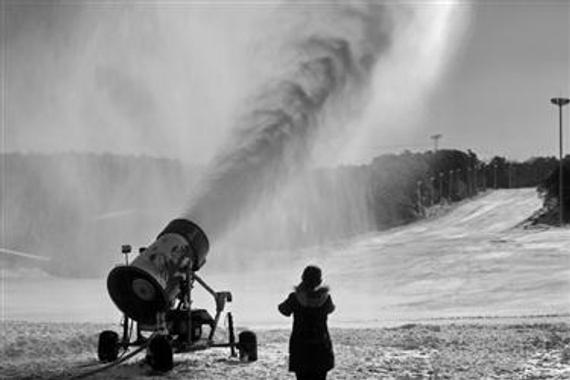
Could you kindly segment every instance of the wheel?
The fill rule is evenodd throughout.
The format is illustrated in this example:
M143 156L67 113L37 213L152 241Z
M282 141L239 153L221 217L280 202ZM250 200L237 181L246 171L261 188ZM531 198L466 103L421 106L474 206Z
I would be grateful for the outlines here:
M148 361L153 370L163 372L167 372L173 368L173 351L168 336L164 335L159 335L152 338L149 344L148 351Z
M247 330L241 332L238 336L238 344L239 356L241 361L245 361L252 362L257 360L257 338L255 333L251 331Z
M116 360L118 356L119 348L119 335L115 332L110 330L106 330L100 333L98 343L98 357L101 362L111 362Z
M192 336L191 338L192 342L197 341L202 337L202 326L200 325L194 326L193 324L192 329Z

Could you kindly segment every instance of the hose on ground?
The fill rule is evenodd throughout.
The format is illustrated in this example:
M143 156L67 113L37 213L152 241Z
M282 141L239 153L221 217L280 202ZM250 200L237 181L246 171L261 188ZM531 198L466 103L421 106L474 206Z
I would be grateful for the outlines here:
M81 374L71 377L70 380L77 380L86 378L107 370L116 366L129 359L139 353L147 347L151 339L149 338L145 343L135 350L127 354L122 356L118 359L110 363L103 366Z

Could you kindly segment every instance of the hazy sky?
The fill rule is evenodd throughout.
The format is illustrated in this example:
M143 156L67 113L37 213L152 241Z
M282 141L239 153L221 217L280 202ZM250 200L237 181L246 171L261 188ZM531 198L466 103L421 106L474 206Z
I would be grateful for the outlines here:
M503 154L513 158L522 159L535 155L557 154L558 150L558 115L556 107L550 104L549 99L554 96L570 97L570 1L490 1L482 3L475 8L472 34L458 59L456 68L447 79L433 106L433 112L430 118L431 129L446 134L446 146L472 147L483 155ZM566 108L565 147L566 153L570 147L570 109Z
M270 7L251 2L223 2L211 7L204 2L189 4L179 1L156 5L149 1L134 3L108 2L7 1L2 1L2 150L46 151L87 150L164 155L205 162L218 147L244 100L269 72L267 65L258 64L271 48L256 49L267 42L270 33L295 33L294 28L270 13ZM458 2L466 11L455 19L462 24L440 30L447 35L442 40L458 48L446 54L450 59L428 89L413 75L394 74L391 80L407 84L404 91L393 93L403 105L410 96L408 104L397 108L398 117L390 116L380 107L365 120L372 127L358 137L343 160L362 163L381 153L408 148L418 150L430 148L430 134L442 133L441 148L472 149L484 158L502 154L515 159L557 154L558 120L556 110L548 101L553 96L570 96L570 1L492 1ZM412 53L407 64L411 72L424 70L430 59L429 50L417 63ZM441 7L444 2L411 2L416 7ZM566 123L566 149L570 149L570 124ZM390 83L384 95L390 97L390 87L398 84ZM417 35L418 44L423 44L423 36ZM439 53L433 52L433 60L439 60ZM570 121L569 106L564 115Z
M521 1L476 1L471 12L471 22L468 34L444 77L428 102L426 119L420 120L414 128L404 130L401 136L391 136L395 145L432 144L428 136L437 133L444 134L439 145L445 148L470 148L483 157L502 155L519 160L538 155L558 155L558 109L550 104L549 99L554 96L570 96L570 1ZM565 110L565 150L570 149L570 106ZM379 142L377 152L389 151L391 143ZM426 149L419 146L414 149Z

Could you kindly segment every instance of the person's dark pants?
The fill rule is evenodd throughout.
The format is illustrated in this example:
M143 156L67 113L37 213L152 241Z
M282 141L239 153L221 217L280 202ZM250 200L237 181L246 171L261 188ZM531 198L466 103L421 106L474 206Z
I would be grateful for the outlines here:
M326 380L327 374L327 372L295 372L297 380Z

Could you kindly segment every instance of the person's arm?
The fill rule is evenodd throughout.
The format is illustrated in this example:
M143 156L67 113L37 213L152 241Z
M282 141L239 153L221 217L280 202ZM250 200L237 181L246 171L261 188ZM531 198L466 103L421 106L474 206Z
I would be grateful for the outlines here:
M325 309L327 313L328 314L332 313L335 309L336 307L332 300L330 294L325 302Z
M279 312L285 316L290 316L293 312L292 300L291 295L287 298L287 299L280 304L279 303L278 308Z

